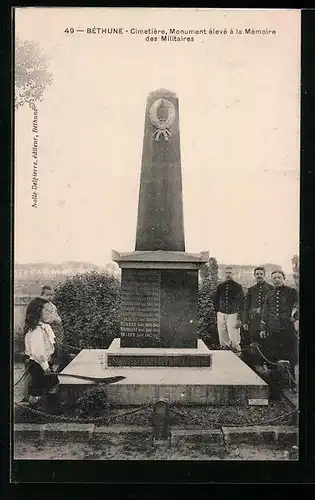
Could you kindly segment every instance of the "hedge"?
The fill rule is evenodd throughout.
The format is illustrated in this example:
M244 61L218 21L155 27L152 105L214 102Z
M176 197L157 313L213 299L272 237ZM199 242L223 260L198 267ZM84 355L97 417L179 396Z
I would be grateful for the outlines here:
M63 324L64 338L64 343L79 349L86 348L108 348L113 339L120 336L119 310L120 306L120 282L116 277L106 272L91 271L83 274L77 274L68 278L56 287L53 301L56 305ZM199 291L198 312L198 330L199 336L211 348L215 348L218 342L217 338L216 317L213 305L213 293L215 289L215 283L208 278L202 281ZM14 330L14 352L16 356L24 351L24 343L23 326L21 325ZM66 351L76 353L75 349L68 347Z
M107 348L115 337L119 336L120 329L119 318L120 290L120 284L117 278L106 272L91 271L83 274L79 274L69 277L66 281L59 285L55 291L54 301L62 320L64 332L64 342L79 348Z

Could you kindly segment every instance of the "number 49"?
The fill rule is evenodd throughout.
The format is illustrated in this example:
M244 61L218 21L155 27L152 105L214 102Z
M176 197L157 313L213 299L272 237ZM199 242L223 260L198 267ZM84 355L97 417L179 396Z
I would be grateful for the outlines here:
M75 30L73 29L75 28L66 28L65 31L65 33L69 33L73 34Z

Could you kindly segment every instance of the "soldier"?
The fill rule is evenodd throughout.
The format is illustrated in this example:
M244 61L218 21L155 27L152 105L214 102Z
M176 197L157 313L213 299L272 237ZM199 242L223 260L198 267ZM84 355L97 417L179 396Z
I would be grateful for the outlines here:
M271 272L271 276L274 287L266 296L262 312L260 342L264 355L268 360L267 365L270 372L271 389L275 399L279 398L281 381L279 374L279 361L289 361L290 365L290 375L294 378L295 371L294 369L297 362L297 336L294 325L297 318L297 313L295 309L298 301L297 291L293 288L284 285L285 276L282 270Z
M267 294L273 287L265 281L265 268L261 266L254 268L254 276L257 283L248 289L245 301L243 317L243 327L246 332L248 332L248 344L259 341L260 337L260 331L262 312L262 308ZM260 364L260 357L257 358L254 351L248 354L245 350L244 354L244 360L248 362L248 364L253 365Z
M227 349L231 348L237 355L241 355L240 338L241 317L244 303L244 293L241 285L233 280L233 270L231 266L227 266L225 269L225 281L218 285L216 292L214 303L215 309L217 313L217 322L220 346L223 349Z

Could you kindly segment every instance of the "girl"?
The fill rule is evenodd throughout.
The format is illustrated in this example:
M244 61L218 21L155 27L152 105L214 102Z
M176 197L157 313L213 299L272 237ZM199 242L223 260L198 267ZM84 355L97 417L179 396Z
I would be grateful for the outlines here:
M34 405L40 400L43 395L47 394L47 402L50 407L52 403L52 393L54 396L58 385L58 377L52 371L52 359L55 349L55 336L49 324L43 323L43 316L45 316L45 308L49 304L46 299L39 297L32 300L28 306L26 311L25 328L24 326L25 338L25 354L29 357L28 364L29 372L31 379L29 390L29 402Z

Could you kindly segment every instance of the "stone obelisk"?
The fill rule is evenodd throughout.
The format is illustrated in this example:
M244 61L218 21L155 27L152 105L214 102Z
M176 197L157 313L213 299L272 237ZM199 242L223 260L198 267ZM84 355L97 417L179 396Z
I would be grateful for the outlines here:
M160 89L149 94L146 107L142 159L136 238L136 251L153 251L157 250L172 251L185 251L183 212L182 183L179 125L179 103L175 93L164 89Z
M110 403L121 406L150 404L162 398L179 405L207 404L212 405L258 405L268 404L268 386L234 354L228 351L210 351L197 333L198 271L201 265L209 259L208 251L193 255L185 251L184 236L178 100L173 92L162 89L149 94L145 114L145 123L135 252L112 252L112 258L121 268L120 338L115 338L105 353L104 364L112 377L124 375L124 380L108 385L107 396ZM87 358L100 355L92 351ZM86 353L81 351L79 364ZM83 367L92 365L83 361Z
M113 259L122 269L121 308L121 347L162 348L188 348L193 349L197 347L197 310L198 288L198 269L208 258L208 253L190 254L185 251L179 121L179 103L176 94L166 89L160 89L149 94L146 105L137 224L135 252L126 253L113 252Z

